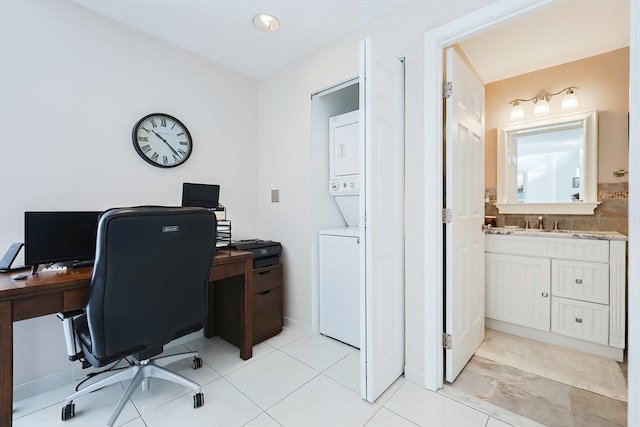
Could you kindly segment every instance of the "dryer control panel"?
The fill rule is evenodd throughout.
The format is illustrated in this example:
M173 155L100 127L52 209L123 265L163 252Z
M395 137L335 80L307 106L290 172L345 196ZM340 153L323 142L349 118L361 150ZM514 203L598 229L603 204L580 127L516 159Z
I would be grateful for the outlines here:
M359 184L359 177L355 175L355 177L330 179L329 183L329 190L330 194L335 195L340 195L359 194L360 187Z
M359 113L357 110L329 118L330 155L329 188L330 193L351 194L357 193L359 189L359 162L360 158L359 129Z

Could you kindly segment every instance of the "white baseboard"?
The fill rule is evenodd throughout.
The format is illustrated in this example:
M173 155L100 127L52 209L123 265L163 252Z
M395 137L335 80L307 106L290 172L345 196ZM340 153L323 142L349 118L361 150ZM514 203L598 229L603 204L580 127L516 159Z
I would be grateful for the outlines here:
M285 326L300 334L310 337L314 335L311 327L307 325L292 319L285 316L284 319L284 326Z
M550 332L538 330L514 324L493 319L485 318L485 324L486 328L546 343L593 354L602 357L614 359L621 362L624 360L624 350L619 348L589 342L571 337L565 336Z
M80 362L74 364L72 368L18 385L13 387L13 395L14 401L22 400L33 395L43 393L79 380L86 378L89 373L103 371L106 367L96 368L91 367L84 369L81 366ZM165 348L170 348L200 338L204 337L204 329L200 330L177 339L165 345ZM74 390L70 390L69 395Z
M69 369L51 375L33 380L13 387L13 397L14 401L19 401L34 395L46 392L73 382L73 369ZM70 389L70 395L73 390Z
M404 368L404 375L406 380L417 385L424 388L425 386L425 376L424 371L419 369L415 369L405 365Z

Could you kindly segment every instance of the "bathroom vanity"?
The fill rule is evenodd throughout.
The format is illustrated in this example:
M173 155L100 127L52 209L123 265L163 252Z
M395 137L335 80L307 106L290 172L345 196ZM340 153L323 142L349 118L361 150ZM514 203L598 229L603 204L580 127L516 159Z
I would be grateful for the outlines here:
M485 305L486 327L540 341L559 345L622 361L625 346L626 290L626 249L627 237L617 232L603 232L493 228L485 231Z

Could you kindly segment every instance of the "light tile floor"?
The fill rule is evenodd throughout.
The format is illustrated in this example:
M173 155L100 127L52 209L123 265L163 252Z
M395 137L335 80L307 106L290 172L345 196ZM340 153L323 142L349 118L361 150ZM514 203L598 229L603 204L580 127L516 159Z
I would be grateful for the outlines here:
M167 352L198 350L204 362L203 368L192 370L190 360L180 361L168 366L201 384L205 398L204 407L193 409L192 393L183 387L151 378L149 389L144 392L137 390L116 423L128 427L190 426L303 427L321 426L342 427L360 426L375 427L432 426L471 427L505 427L511 424L498 420L507 413L475 410L474 403L428 391L400 377L373 405L360 398L359 390L359 351L324 336L305 337L285 328L281 334L255 346L253 357L246 361L240 360L237 348L218 338L196 340L171 348ZM75 400L76 417L63 423L60 416L64 398L74 390L76 383L14 402L14 427L66 426L103 426L124 388L116 384Z
M477 404L494 405L512 412L511 416L519 415L549 426L594 427L626 427L627 403L565 384L479 357L474 355L461 373L450 387L444 389L444 393L451 393L454 397L456 391L462 392L461 399L475 399Z

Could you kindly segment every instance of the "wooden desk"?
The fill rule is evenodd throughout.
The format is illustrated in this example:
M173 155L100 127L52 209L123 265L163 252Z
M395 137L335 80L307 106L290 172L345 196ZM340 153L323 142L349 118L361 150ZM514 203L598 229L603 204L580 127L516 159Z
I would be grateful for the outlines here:
M81 309L86 305L92 268L86 267L59 272L41 272L36 275L29 275L26 280L12 280L10 276L16 273L0 273L0 426L12 426L13 386L13 322L56 313ZM240 357L245 360L252 357L252 301L253 295L252 272L253 253L226 249L217 250L211 267L210 282L244 275L244 291L241 303L239 320L241 333ZM216 332L205 328L205 335L211 336ZM207 325L211 324L208 319Z

